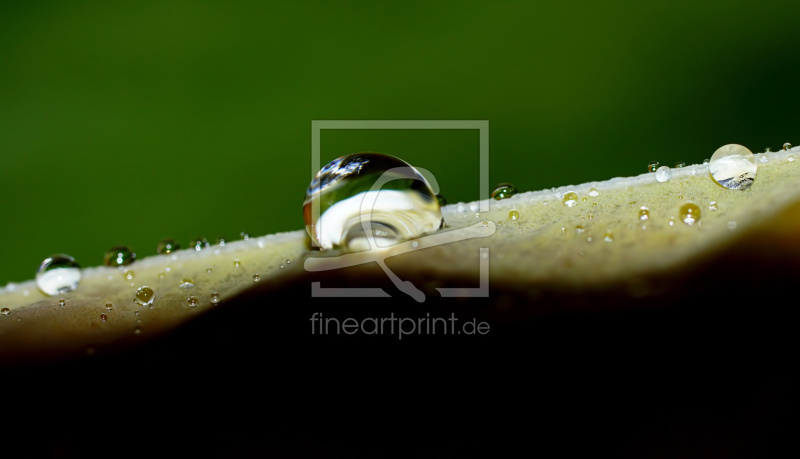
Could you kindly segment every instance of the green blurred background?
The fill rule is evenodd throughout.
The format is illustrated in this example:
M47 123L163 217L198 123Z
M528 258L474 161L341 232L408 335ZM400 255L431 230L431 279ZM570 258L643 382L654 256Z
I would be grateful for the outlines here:
M185 245L194 236L230 238L242 231L260 235L303 228L301 205L311 170L311 119L484 119L490 121L490 182L510 181L525 191L642 173L650 160L700 162L722 144L741 143L756 151L800 142L800 39L798 35L799 2L407 2L138 1L134 2L8 1L0 3L0 204L3 210L0 284L32 278L40 261L51 253L68 252L84 266L101 265L104 251L115 244L130 244L140 256L152 255L160 238L173 237ZM433 171L450 203L478 199L478 136L476 131L327 131L322 134L323 163L349 152L381 150Z

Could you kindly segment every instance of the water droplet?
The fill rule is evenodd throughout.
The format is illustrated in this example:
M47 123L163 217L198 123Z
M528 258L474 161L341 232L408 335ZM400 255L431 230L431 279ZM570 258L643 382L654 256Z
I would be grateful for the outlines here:
M664 182L668 181L671 177L672 176L671 169L667 166L662 166L657 169L656 174L656 180L659 182Z
M163 280L164 279L166 274L163 272L159 272L158 274L158 278L161 280Z
M206 274L211 274L213 270L212 269L211 267L207 267L206 272L208 273Z
M226 242L226 238L223 236L221 236L216 239L215 244L221 246L225 246L227 241Z
M565 227L561 227L561 231L563 235L564 234L566 233L566 229Z
M0 309L0 314L5 315L9 315L10 313L10 309L7 307L3 307L5 308Z
M787 161L790 162L794 162L795 160L795 158L791 156L787 158Z
M243 231L244 232L240 232L240 236L239 234L241 240L249 240L250 236L248 233Z
M568 192L564 194L562 201L563 204L568 207L574 207L577 203L577 201L578 197L576 193L572 192Z
M711 201L709 205L709 210L714 211L718 210L718 207L716 201Z
M76 263L72 257L64 254L56 254L42 261L36 273L36 283L38 288L44 293L51 296L61 293L66 293L76 289L81 278L81 271L80 266Z
M103 322L106 322L107 320L107 315L105 314L101 314L100 317Z
M218 292L213 292L210 296L210 300L212 304L218 304L220 301L220 296Z
M135 277L135 272L131 270L127 270L123 272L123 275L124 279L129 280L133 280Z
M109 302L108 301L105 305L105 309L109 311L113 310L113 304Z
M501 183L491 192L491 197L496 200L500 200L509 198L517 194L518 192L517 188L513 185L508 183Z
M669 226L674 226L675 221L674 217L671 217L668 222Z
M115 246L107 251L104 256L104 265L114 267L125 266L129 265L135 261L136 255L128 246Z
M185 289L192 288L194 287L194 283L192 279L190 278L184 278L179 282L179 287Z
M584 228L582 226L578 225L579 226L575 226L575 229L576 233L580 233L579 234L584 232Z
M548 204L547 200L546 202L545 200L543 203L544 206L547 206Z
M440 207L445 206L447 203L446 197L440 194L435 194L436 197Z
M291 263L291 260L290 259L286 259L285 262L287 265Z
M729 221L727 227L732 230L736 228L737 227L737 223L734 221Z
M520 215L518 211L516 210L511 210L508 215L508 218L513 221L515 221L519 219L520 217Z
M588 200L589 199L585 196L583 197L581 197L581 201L583 202L587 202Z
M187 302L190 307L195 307L197 306L199 302L198 298L194 296L190 296L189 298L188 296Z
M590 189L589 196L594 198L599 196L599 191L595 188L594 187Z
M479 212L479 204L476 202L472 202L474 203L470 203L469 207L470 211L475 212ZM478 215L477 213L476 216Z
M460 213L464 213L466 211L466 207L462 204L459 204L457 207L457 211Z
M158 254L169 254L180 249L180 244L173 239L166 238L168 239L164 239L158 244L157 251Z
M697 222L700 218L700 208L696 205L692 203L685 203L680 209L680 218L688 225L692 225Z
M487 220L486 222L485 220L481 222L483 228L488 228L489 224Z
M284 269L284 265L282 264L280 264L279 267L279 269Z
M592 242L593 238L590 236L588 237L587 238L587 242Z
M760 162L763 163L768 163L769 160L767 156L765 155L764 155L760 157Z
M725 188L732 189L745 190L750 188L755 180L757 168L755 158L751 151L742 145L734 144L730 144L721 147L712 155L709 170L711 176L714 181Z
M657 161L652 161L648 164L647 168L649 172L656 172L659 167L660 163Z
M138 335L141 334L141 329L140 327L136 327L134 330L134 334Z
M150 287L146 286L142 286L137 289L135 296L135 302L143 306L148 306L152 304L154 299L154 291Z
M200 251L210 246L209 242L204 238L195 238L190 241L189 246L189 247L194 249L196 251Z
M236 268L240 267L241 263L239 259L235 259L234 262L234 267Z
M706 165L708 165L710 163L710 159L707 158L703 160L703 164Z
M60 305L58 306L64 307L66 303L64 299L59 299L58 304Z
M644 221L648 220L650 214L649 209L645 206L641 206L641 207L638 212L639 220Z
M597 202L593 202L591 206L594 208L598 207L597 206Z
M770 147L766 147L765 150L765 152L771 152L771 148Z
M677 197L680 201L681 199L682 201L683 197L682 195L678 195Z
M254 274L252 279L254 283L260 281L260 275L258 274Z
M359 153L341 157L328 164L319 171L308 187L303 207L303 211L306 228L314 245L326 250L335 247L344 247L352 251L368 250L378 247L387 247L438 230L442 225L443 221L440 207L429 183L419 171L401 159L380 153ZM314 202L318 204L320 215L312 215Z
M606 231L604 234L604 241L607 242L612 242L613 240L613 235L611 231Z
M784 151L788 151L792 146L789 142L787 142L783 144L783 149Z
M686 163L684 161L681 161L677 162L675 167L678 168L682 168L686 166Z

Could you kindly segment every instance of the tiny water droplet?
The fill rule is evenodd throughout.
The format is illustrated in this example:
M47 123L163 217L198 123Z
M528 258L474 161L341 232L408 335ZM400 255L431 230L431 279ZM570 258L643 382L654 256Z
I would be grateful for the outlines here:
M166 274L163 272L159 272L158 274L158 278L161 280L163 280L164 279Z
M671 177L672 176L671 169L667 166L662 166L657 169L656 174L656 180L659 182L664 182L668 181Z
M190 296L189 298L188 296L187 302L190 307L195 307L197 306L199 302L198 298L194 296Z
M660 163L657 161L652 161L648 164L647 168L649 172L656 172L659 167Z
M326 250L336 247L342 247L354 252L388 247L413 238L439 230L443 222L440 206L431 186L423 175L408 163L393 156L377 153L358 153L340 157L323 167L308 186L303 207L303 213L307 231L314 246ZM312 215L314 203L318 204L320 215Z
M757 166L753 153L744 146L736 144L730 144L721 147L715 151L711 158L709 166L709 172L713 180L721 186L729 189L738 190L746 190L751 187L756 177Z
M708 165L710 163L710 159L707 158L703 160L703 164L706 165Z
M193 288L194 287L194 283L192 279L190 278L184 278L179 282L179 287L185 289Z
M590 236L588 237L587 238L587 242L592 242L593 238Z
M218 292L213 292L210 296L210 300L212 304L218 304L220 301L220 296Z
M417 248L419 247L419 242L417 241L413 241L412 243L412 247Z
M768 163L769 160L767 156L765 155L764 155L760 157L760 162L763 163Z
M517 188L513 185L508 183L501 183L491 192L491 197L496 200L500 200L509 198L517 194L518 192Z
M173 239L168 238L162 240L157 247L157 254L169 254L180 249L180 244Z
M106 322L107 320L107 315L105 314L101 314L100 317L103 322Z
M584 232L584 228L582 226L578 225L579 226L575 226L575 229L576 233L580 233L579 234Z
M210 246L209 242L205 238L199 237L191 240L189 244L189 247L194 249L196 251L200 251Z
M697 222L700 218L700 208L696 205L692 203L687 203L680 207L680 218L688 225L692 225Z
M588 214L587 218L589 219L587 220L593 220L593 214Z
M544 206L547 206L548 204L547 200L546 202L545 200L543 203Z
M680 201L681 199L682 201L683 197L682 195L678 195L677 197Z
M497 226L502 226L503 222L502 224L502 221L498 220L496 223Z
M437 194L435 195L440 206L441 207L446 205L447 203L446 197L441 194Z
M254 283L260 281L260 275L258 274L254 274L252 279Z
M279 269L284 269L284 265L282 264L280 264L279 267Z
M127 270L123 272L123 275L124 279L129 280L133 280L135 277L135 272L131 270Z
M669 226L674 226L675 221L674 217L671 217L668 222Z
M152 304L154 299L154 291L150 287L146 286L142 286L137 289L134 300L139 304L143 306L148 306Z
M784 151L788 151L792 146L789 142L787 142L783 144L783 149Z
M240 267L241 264L239 259L235 259L234 262L234 267L236 268Z
M42 261L36 273L36 285L42 292L49 296L53 296L60 293L66 293L75 290L77 287L82 275L80 267L73 258L65 254L56 254Z
M225 237L223 236L221 236L216 239L215 244L221 246L225 246L227 241Z
M588 197L584 196L585 197L581 197L581 201L583 202L587 202L588 201Z
M599 192L596 188L595 189L594 187L590 189L589 196L594 197L592 198L598 197L600 193Z
M790 162L794 162L795 160L795 158L791 156L787 158L787 161Z
M213 270L211 269L213 268L209 267L206 270L207 274L211 274Z
M482 221L481 223L483 228L488 228L489 224L488 221Z
M644 221L648 220L650 214L649 209L645 206L641 206L641 207L638 212L639 220Z
M466 208L463 204L459 204L457 207L457 211L460 213L462 213L466 212Z
M598 207L597 206L597 202L593 202L591 206L594 208Z
M104 265L113 267L126 266L134 262L136 258L136 254L129 247L120 245L113 247L106 252L104 256Z
M561 227L561 231L563 235L564 234L566 233L566 229L565 227Z
M141 334L141 329L140 327L136 327L134 330L134 334L138 335Z
M729 221L727 227L732 230L736 228L737 226L737 222L733 221Z
M675 167L678 168L682 168L686 166L686 163L684 161L681 161L677 162Z
M765 150L765 152L771 152L771 148L770 147L766 147Z
M7 307L3 307L5 308L0 309L0 314L5 315L9 315L10 313L10 309Z
M113 304L109 302L108 301L105 305L105 309L109 311L113 310Z
M611 231L606 231L604 234L604 241L607 242L612 242L613 240L613 235Z
M64 299L59 299L58 304L60 305L58 306L64 307L66 303Z
M562 201L563 204L568 207L574 207L577 203L577 201L578 197L576 193L572 192L568 192L564 194Z
M247 232L242 231L241 233L240 231L240 236L239 234L241 240L249 240L250 236Z
M513 221L515 221L519 219L520 217L520 213L516 210L511 210L508 215L508 218Z
M718 207L716 201L711 201L709 205L709 210L714 211L718 210Z

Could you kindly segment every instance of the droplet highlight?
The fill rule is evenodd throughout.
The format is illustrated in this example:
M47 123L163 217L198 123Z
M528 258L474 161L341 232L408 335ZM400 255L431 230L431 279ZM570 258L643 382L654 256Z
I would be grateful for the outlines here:
M641 221L645 221L649 219L650 214L649 209L645 206L641 206L641 207L638 212L638 216Z
M158 244L157 249L157 254L169 254L180 249L179 243L173 239L164 239Z

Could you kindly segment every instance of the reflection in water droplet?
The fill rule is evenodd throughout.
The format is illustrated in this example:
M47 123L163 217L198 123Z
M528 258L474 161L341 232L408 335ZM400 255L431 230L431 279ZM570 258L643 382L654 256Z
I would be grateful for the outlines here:
M656 180L659 182L664 182L668 181L671 177L672 176L671 169L667 166L662 166L657 169L656 174Z
M135 296L135 302L143 306L148 306L152 304L154 299L154 291L150 287L146 286L142 286L137 289Z
M491 197L496 200L500 200L509 198L517 194L518 192L517 188L513 185L508 183L501 183L491 192Z
M579 226L575 226L575 229L576 233L580 233L579 234L584 232L584 228L582 226L578 225Z
M259 282L260 280L260 275L258 274L254 274L252 280L253 278L253 282Z
M367 250L378 247L387 247L412 238L436 231L442 226L443 221L440 207L429 183L419 171L401 159L388 155L376 153L359 153L341 157L328 164L319 171L308 187L303 207L304 220L313 244L325 251L338 246L354 251ZM313 215L315 203L318 207L320 215Z
M187 288L192 288L194 287L194 283L192 279L190 278L184 278L180 281L179 286L180 288L189 289Z
M135 272L131 270L127 270L123 272L123 275L124 279L129 280L133 280L135 277Z
M638 215L640 220L644 221L648 219L650 214L649 209L645 206L641 206L640 210L638 211Z
M194 249L196 251L200 251L210 246L210 245L206 238L199 237L191 240L189 244L189 247Z
M64 307L66 302L65 301L64 299L59 299L58 304L60 305L58 306Z
M647 168L649 172L656 172L660 164L658 161L653 161L648 164Z
M234 267L236 268L240 267L241 264L239 259L235 259L234 262Z
M787 151L792 147L790 143L788 142L787 142L783 144L783 150L786 151Z
M684 161L680 161L678 162L677 163L675 167L677 168L680 168L685 167L686 163Z
M109 311L113 310L113 304L109 302L108 301L105 305L105 309Z
M180 249L180 244L173 239L166 238L162 240L157 247L157 254L169 254Z
M131 265L135 260L137 255L128 246L115 246L107 251L104 256L104 265L114 267Z
M709 205L709 210L714 211L718 210L718 207L716 201L711 201Z
M697 222L700 218L700 208L696 205L692 203L685 203L680 209L680 218L688 225L692 225Z
M513 221L515 221L519 219L520 217L520 213L516 210L511 210L508 215L508 218Z
M751 151L742 145L734 144L730 144L721 147L715 151L711 158L709 166L709 173L714 181L725 188L737 190L745 190L751 187L756 177L757 166L754 156Z
M66 293L76 289L81 278L82 273L79 265L75 262L73 258L64 254L56 254L42 261L36 273L36 284L39 289L48 296L52 296L61 293Z
M103 322L106 322L107 320L107 315L105 314L101 314L100 317Z
M608 242L612 242L613 240L613 235L611 231L609 230L607 230L604 234L604 241Z
M10 309L7 307L3 307L5 308L0 309L0 314L5 315L9 315L10 313Z
M220 301L220 296L218 292L213 292L210 296L210 300L212 304L218 304Z
M190 307L195 307L197 306L199 302L198 298L194 296L190 296L189 298L188 296L187 302Z
M576 193L572 192L568 192L564 194L562 201L563 204L568 207L574 207L577 203L577 201L578 197Z
M594 197L598 197L600 193L599 192L596 188L594 188L594 187L590 189L589 196Z

